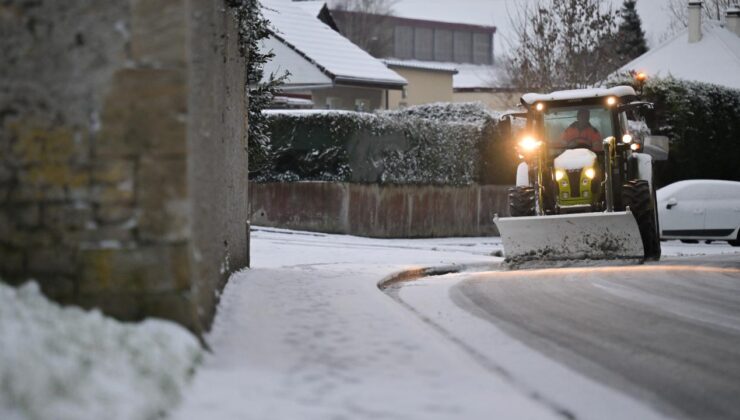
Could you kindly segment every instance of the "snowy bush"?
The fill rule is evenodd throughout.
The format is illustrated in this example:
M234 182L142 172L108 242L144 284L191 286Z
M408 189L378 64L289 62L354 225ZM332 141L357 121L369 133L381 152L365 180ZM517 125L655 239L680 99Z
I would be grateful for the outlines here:
M45 299L34 282L15 289L0 282L0 419L55 419L62 420L109 419L149 419L158 418L179 401L182 390L201 356L201 350L197 340L183 328L170 322L149 320L138 324L124 324L103 316L99 311L84 311L78 308L63 308Z
M740 117L740 90L723 87L717 85L667 78L648 80L643 89L643 99L655 103L655 112L650 125L653 133L668 136L671 142L668 162L659 162L656 170L657 182L660 186L684 179L713 179L740 180Z
M288 111L267 113L271 126L272 165L269 170L260 173L252 179L259 182L310 180L339 181L369 183L465 185L478 180L484 164L481 151L492 139L497 117L488 112L482 104L475 103L457 104L442 103L414 107L393 111L381 111L374 114L339 111Z

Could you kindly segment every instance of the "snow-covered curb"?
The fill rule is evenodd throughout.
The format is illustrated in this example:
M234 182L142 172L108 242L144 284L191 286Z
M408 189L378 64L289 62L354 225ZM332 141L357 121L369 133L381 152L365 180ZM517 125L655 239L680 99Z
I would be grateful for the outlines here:
M15 289L0 282L0 418L5 420L26 419L107 419L150 419L160 417L179 401L182 390L202 356L202 350L196 338L185 329L170 322L149 320L136 324L121 323L104 316L97 310L87 311L72 307L63 308L45 299L34 282Z

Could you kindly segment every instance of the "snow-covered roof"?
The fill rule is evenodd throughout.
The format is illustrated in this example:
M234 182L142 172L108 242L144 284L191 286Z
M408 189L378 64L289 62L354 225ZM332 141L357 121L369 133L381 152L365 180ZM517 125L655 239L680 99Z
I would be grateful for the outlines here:
M326 2L322 0L311 0L305 1L298 1L294 3L311 16L317 17L324 6Z
M644 72L650 76L659 76L663 77L672 76L677 78L715 84L740 89L740 37L722 27L717 22L705 22L702 26L702 40L689 44L687 30L682 31L672 38L661 45L651 50L620 68L617 72L624 72L632 70Z
M449 63L413 60L394 59L390 58L391 59L381 59L386 65L391 66L415 69L427 70L453 73L458 73L457 66L455 63Z
M424 61L390 58L382 60L387 64L414 68L435 69L441 71L457 71L453 76L453 89L483 89L504 88L508 87L504 69L498 66L448 62Z
M529 105L536 102L543 102L587 98L593 98L613 96L619 97L628 96L636 96L636 93L632 87L626 86L617 86L609 89L603 88L582 89L558 91L546 94L532 93L527 93L522 96L522 100Z
M453 89L486 89L508 87L506 80L505 71L502 67L494 65L458 64L458 73L453 78Z
M271 23L273 36L312 62L337 84L373 86L398 89L407 84L406 80L348 40L294 3L288 0L261 0L264 15Z

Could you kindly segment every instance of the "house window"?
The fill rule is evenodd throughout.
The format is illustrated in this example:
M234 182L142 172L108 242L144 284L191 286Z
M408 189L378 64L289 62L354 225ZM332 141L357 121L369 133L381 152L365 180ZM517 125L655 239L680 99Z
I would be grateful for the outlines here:
M326 98L326 109L341 109L341 99L342 98L330 96Z
M453 61L453 32L450 30L435 29L434 34L434 60L439 61L449 62Z
M455 31L453 37L453 51L454 61L460 63L472 63L472 33L465 31Z
M414 39L414 58L421 60L433 60L433 30L430 28L415 28Z
M473 62L476 64L491 64L491 60L492 50L491 42L492 38L490 34L486 33L473 33Z
M396 26L394 33L394 44L395 56L399 58L406 59L414 58L413 57L414 37L413 28L406 26Z
M359 98L355 100L355 111L360 112L368 112L370 109L370 100L362 98Z

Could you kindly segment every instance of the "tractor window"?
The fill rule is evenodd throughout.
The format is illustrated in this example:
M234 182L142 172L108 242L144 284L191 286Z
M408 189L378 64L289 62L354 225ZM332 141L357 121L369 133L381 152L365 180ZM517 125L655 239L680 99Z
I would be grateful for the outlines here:
M544 134L551 151L557 153L565 149L581 145L595 151L601 151L601 140L614 134L610 110L604 107L592 106L578 106L574 107L562 107L548 109L544 115Z

